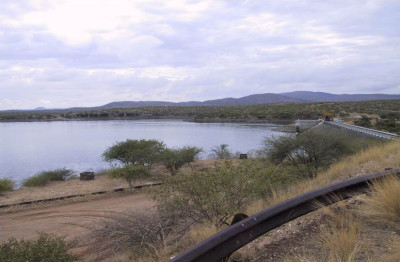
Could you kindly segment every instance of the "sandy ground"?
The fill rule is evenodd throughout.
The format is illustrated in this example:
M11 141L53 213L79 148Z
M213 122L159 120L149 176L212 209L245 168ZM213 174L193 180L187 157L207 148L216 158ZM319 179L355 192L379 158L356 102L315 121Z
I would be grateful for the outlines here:
M72 179L67 181L53 182L50 183L44 187L23 187L15 191L9 192L4 195L0 196L0 204L11 204L31 200L43 199L48 198L58 197L76 194L85 194L105 190L107 191L115 188L126 187L128 186L127 182L122 179L109 179L107 175L96 175L95 180L89 181L81 181L78 179ZM136 184L140 184L144 182L138 180Z
M27 239L36 237L37 232L41 232L52 233L61 236L67 236L67 239L83 236L89 232L88 227L92 226L95 222L100 220L111 213L122 212L127 209L152 208L154 202L146 194L138 192L139 193L116 193L107 197L107 198L72 204L68 204L60 206L53 206L31 210L24 210L14 213L0 213L0 243L10 238L14 237L18 239L23 238Z
M66 181L59 181L50 183L44 187L23 187L14 191L5 194L0 196L0 204L13 204L25 201L44 199L79 194L89 194L98 191L111 191L114 189L124 187L128 187L128 183L123 179L110 179L106 173L95 175L95 180L89 181L81 181L78 179L73 179ZM149 178L143 179L139 179L134 183L137 185L143 184L157 180L157 176L168 173L168 171L162 166L156 166L151 169ZM216 166L215 165L219 160L208 159L204 160L198 160L188 166L183 167L182 170L187 170L191 168L198 170L202 170L208 167Z

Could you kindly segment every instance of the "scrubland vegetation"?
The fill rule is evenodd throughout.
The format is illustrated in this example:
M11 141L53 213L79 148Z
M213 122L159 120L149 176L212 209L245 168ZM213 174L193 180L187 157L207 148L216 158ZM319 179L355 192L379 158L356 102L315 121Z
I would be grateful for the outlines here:
M230 224L234 214L241 213L251 215L263 209L297 195L356 175L381 171L387 167L395 167L400 165L399 142L385 143L347 136L343 133L332 133L315 130L303 133L298 136L281 137L274 140L266 140L264 147L258 154L258 158L242 160L231 159L232 155L227 144L215 147L215 158L221 159L211 166L201 168L181 167L195 160L200 149L187 147L169 150L162 142L154 140L129 140L117 143L106 150L103 155L105 161L109 161L114 168L110 172L110 176L125 178L132 187L135 179L141 176L147 176L150 168L155 165L164 165L168 171L157 178L164 184L150 192L157 204L150 210L129 210L125 212L107 215L102 222L96 224L90 236L93 242L92 248L99 258L115 257L122 261L164 261L217 232ZM332 212L329 208L324 211L331 223L321 231L318 248L319 255L303 258L308 261L320 261L322 255L327 261L353 261L366 251L362 240L368 226L363 222L385 224L395 232L387 245L398 245L400 240L398 228L399 218L399 178L392 178L372 185L372 193L362 199L362 203L356 207L338 206ZM250 246L238 251L240 261L252 261L259 250ZM394 258L397 254L388 252L384 254Z
M318 119L323 117L323 112L327 111L341 118L352 120L357 120L352 114L364 115L371 119L371 126L376 128L398 133L399 132L400 110L400 100L378 100L374 101L351 102L329 103L295 103L256 105L238 106L201 106L147 107L100 110L71 110L49 111L26 111L0 112L0 121L36 121L59 120L96 120L119 119L184 119L201 122L229 122L248 121L253 122L290 121L298 119Z
M98 225L93 234L96 243L103 243L96 246L96 250L107 255L111 246L113 250L124 251L126 261L163 261L222 229L229 223L235 213L245 213L250 215L276 203L305 192L354 175L351 170L371 161L380 163L362 171L366 173L381 170L388 165L398 165L399 143L379 144L372 147L366 142L349 151L349 141L343 138L337 139L318 133L312 133L312 142L306 133L296 138L290 138L291 154L277 158L275 154L268 154L266 159L228 160L200 171L191 169L178 172L173 176L168 175L161 178L164 183L154 194L157 204L154 210L149 212L128 211L124 214L111 217L103 224ZM351 261L353 260L340 260L345 257L350 259L357 251L359 237L354 238L354 234L359 234L360 229L356 224L348 225L338 221L326 230L326 257L334 261ZM289 138L281 138L274 144L267 140L265 150L280 151L280 143L287 144ZM131 231L132 225L141 221L148 221L140 231L140 226ZM341 216L348 223L352 222L349 212L343 212ZM160 236L149 240L136 241L143 234L147 236ZM113 235L108 241L100 242L104 235ZM313 152L320 160L306 158ZM377 200L376 193L370 197ZM305 149L299 154L300 147ZM394 157L387 160L387 156ZM347 241L344 245L341 241ZM156 245L153 241L158 241Z
M40 233L36 239L30 240L21 240L11 239L0 245L0 261L5 262L24 262L28 261L37 262L51 262L55 261L62 262L66 262L79 261L78 257L70 254L69 250L77 244L73 241L67 241L63 238L48 234Z

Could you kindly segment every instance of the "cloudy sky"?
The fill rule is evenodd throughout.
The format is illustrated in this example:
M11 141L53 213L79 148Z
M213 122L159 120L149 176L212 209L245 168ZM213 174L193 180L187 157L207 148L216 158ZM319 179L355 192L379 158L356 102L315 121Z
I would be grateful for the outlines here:
M172 101L203 100L227 97L239 97L251 94L271 92L275 93L300 90L320 91L335 93L375 93L398 94L400 89L400 1L396 0L268 0L230 1L207 0L200 1L106 0L0 0L0 110L17 108L91 106L101 105L113 101L140 100L157 100Z

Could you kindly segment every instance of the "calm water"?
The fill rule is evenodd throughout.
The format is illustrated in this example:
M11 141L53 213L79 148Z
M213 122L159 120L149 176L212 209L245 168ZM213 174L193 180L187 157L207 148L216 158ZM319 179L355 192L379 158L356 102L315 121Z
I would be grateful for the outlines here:
M206 158L213 146L224 144L228 144L233 152L239 151L243 153L259 148L264 138L272 136L279 136L284 133L271 131L272 125L266 125L207 123L196 123L173 120L117 120L113 121L84 121L46 122L0 123L0 178L9 177L18 182L43 170L48 170L60 168L69 168L77 171L96 170L109 167L108 163L103 162L101 156L105 149L117 142L128 139L157 139L163 141L169 147L195 146L203 148L202 158Z

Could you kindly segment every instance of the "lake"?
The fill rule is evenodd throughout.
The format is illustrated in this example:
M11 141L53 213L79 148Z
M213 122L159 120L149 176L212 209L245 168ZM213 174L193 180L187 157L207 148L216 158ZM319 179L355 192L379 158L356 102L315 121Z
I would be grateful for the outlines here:
M101 154L116 142L128 139L157 139L164 142L168 147L196 146L203 148L204 152L199 156L206 159L212 147L227 143L232 152L238 151L243 153L260 148L265 137L280 136L284 134L270 130L277 125L269 124L205 123L198 123L175 120L113 120L111 121L70 121L48 122L22 122L0 123L0 178L8 177L18 182L41 171L62 168L69 168L77 171L98 170L109 167L108 163L102 161Z

